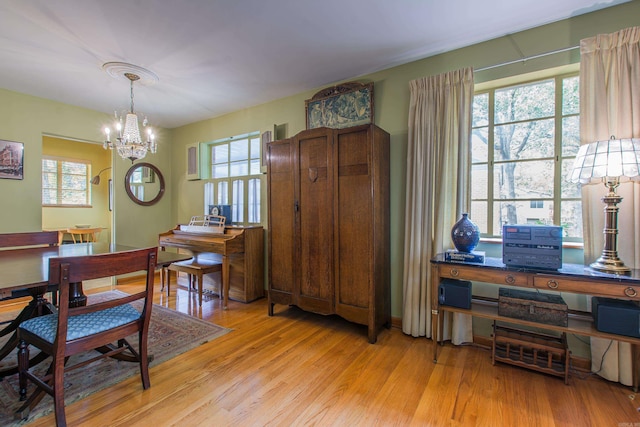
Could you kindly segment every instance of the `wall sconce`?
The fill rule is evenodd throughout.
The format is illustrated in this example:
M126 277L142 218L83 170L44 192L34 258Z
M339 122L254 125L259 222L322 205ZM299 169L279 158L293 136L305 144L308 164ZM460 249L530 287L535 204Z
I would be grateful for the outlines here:
M107 168L102 169L96 176L92 177L91 181L89 182L93 185L99 185L100 181L100 174L105 171L109 169L111 169L111 167L107 167Z

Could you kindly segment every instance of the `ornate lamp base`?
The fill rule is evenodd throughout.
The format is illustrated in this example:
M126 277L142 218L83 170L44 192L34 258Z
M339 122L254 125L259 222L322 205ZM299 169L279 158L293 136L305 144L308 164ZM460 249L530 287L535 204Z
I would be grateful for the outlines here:
M623 261L618 257L617 248L618 222L618 209L617 205L623 200L616 192L619 182L617 178L612 177L604 180L605 185L608 189L609 193L601 199L605 205L604 214L605 212L605 223L603 232L604 236L604 247L601 256L589 266L594 270L614 274L626 274L630 273L631 269L625 266Z
M601 257L590 265L590 267L595 270L607 273L618 274L628 274L632 271L629 267L625 266L623 261L618 259L604 259Z

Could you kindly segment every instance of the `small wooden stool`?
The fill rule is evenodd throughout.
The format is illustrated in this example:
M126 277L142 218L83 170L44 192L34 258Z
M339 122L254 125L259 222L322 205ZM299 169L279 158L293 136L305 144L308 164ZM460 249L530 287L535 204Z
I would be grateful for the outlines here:
M199 305L202 306L203 282L203 275L218 272L222 272L222 262L220 261L208 258L199 258L195 257L190 260L172 263L168 267L169 271L183 272L188 274L189 290L191 293L192 277L196 276L199 301ZM220 296L223 300L223 305L224 309L227 309L228 303L228 297L229 289L225 289L224 281L222 279ZM170 274L168 271L166 275L167 295L170 293Z

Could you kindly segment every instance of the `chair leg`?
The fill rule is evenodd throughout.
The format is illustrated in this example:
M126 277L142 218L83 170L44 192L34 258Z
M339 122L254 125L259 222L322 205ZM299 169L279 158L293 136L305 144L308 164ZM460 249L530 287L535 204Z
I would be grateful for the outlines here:
M141 377L143 389L147 390L150 386L150 379L148 366L149 362L147 348L148 335L148 331L139 331L139 346L140 368Z
M26 372L29 368L29 350L28 346L24 340L20 340L18 347L18 351L17 355L18 359L19 386L20 401L26 400L27 394L27 379Z
M202 306L203 292L203 275L204 274L200 273L197 275L197 279L198 283L197 284L198 288L198 292L199 306Z
M53 383L53 392L55 417L57 426L66 426L66 420L64 396L64 369L66 360L65 357L54 360Z

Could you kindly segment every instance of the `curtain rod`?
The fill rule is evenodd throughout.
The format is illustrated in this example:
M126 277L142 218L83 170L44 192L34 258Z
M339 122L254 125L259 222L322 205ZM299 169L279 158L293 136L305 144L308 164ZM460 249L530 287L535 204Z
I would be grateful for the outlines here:
M474 72L478 72L500 67L510 65L521 62L525 62L529 60L536 59L547 56L560 53L566 52L572 50L578 49L580 46L573 46L569 47L535 55L523 58L502 63L481 68L473 70Z

